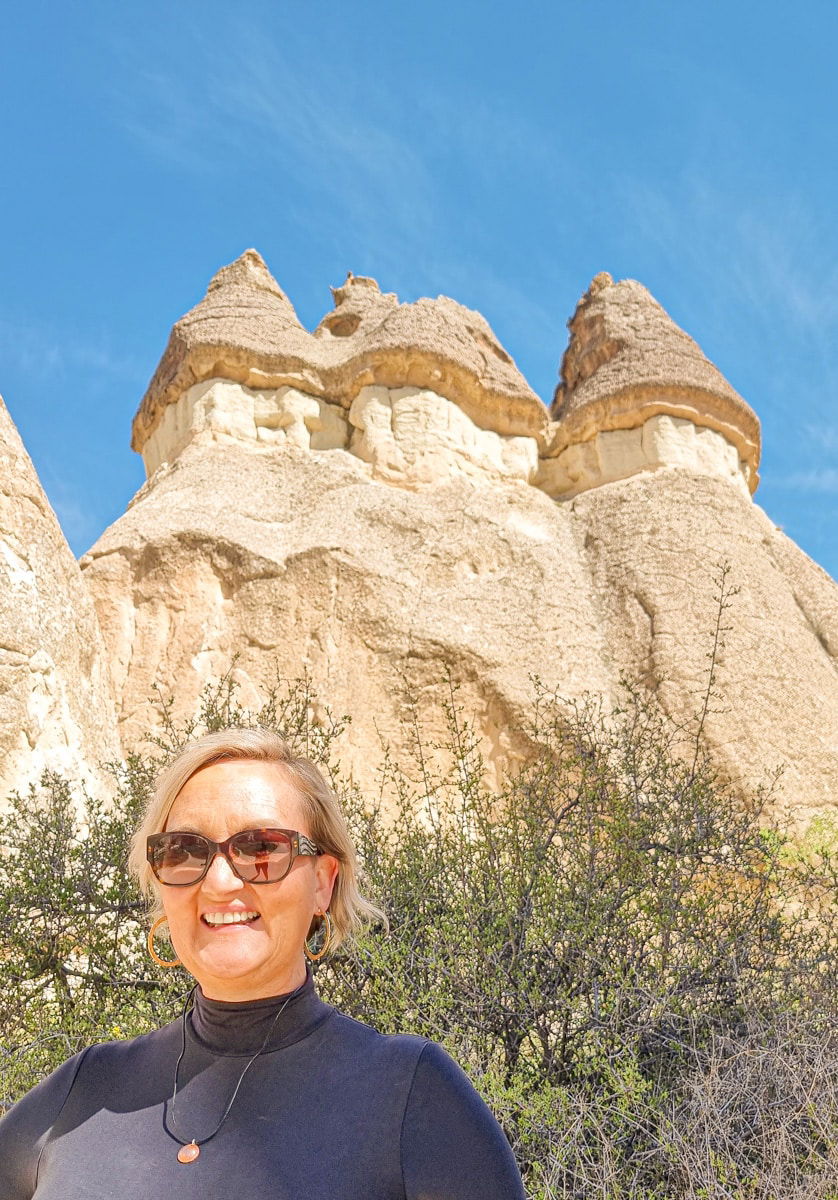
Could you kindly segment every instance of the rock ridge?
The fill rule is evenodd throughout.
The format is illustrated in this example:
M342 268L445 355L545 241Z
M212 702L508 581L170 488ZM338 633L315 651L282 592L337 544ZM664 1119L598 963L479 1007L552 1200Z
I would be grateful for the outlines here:
M400 304L393 293L382 294L374 280L350 274L342 287L333 290L335 310L324 317L313 334L303 329L292 306L256 250L249 250L214 276L202 301L175 324L160 364L144 396L133 424L132 447L140 453L161 420L165 409L196 383L219 377L258 389L289 386L347 409L365 386L427 388L450 400L485 428L504 434L541 434L548 423L545 406L530 388L482 316L446 297Z
M561 379L549 414L481 315L446 297L403 303L369 277L351 274L332 293L334 306L311 333L303 328L289 300L255 249L215 273L201 302L176 323L134 421L132 445L142 453L149 478L192 442L245 441L267 448L291 444L314 451L344 450L368 463L373 476L407 488L438 486L451 472L533 485L558 501L635 474L673 468L720 476L749 494L757 487L760 440L758 418L690 337L679 328L639 282L596 275L569 322L570 338L561 363Z
M5 404L0 397L0 808L6 792L38 783L45 769L76 779L101 796L107 793L108 784L101 764L120 758L115 702L111 691L106 652L89 592Z
M193 718L203 687L234 667L243 703L258 709L273 681L307 674L322 703L353 716L339 750L361 787L377 789L384 743L407 755L403 715L408 701L430 742L443 740L440 681L452 678L476 725L491 773L500 774L530 753L522 730L535 675L570 704L594 694L608 707L619 699L622 677L638 681L678 728L687 729L706 678L716 565L727 562L739 591L715 674L720 701L705 722L707 747L719 769L747 791L764 782L767 768L788 764L776 807L799 826L838 797L838 588L762 512L751 496L758 479L759 423L753 411L640 283L599 274L576 306L552 412L546 411L482 316L444 297L404 304L369 277L351 275L333 291L333 308L309 333L258 253L250 250L214 276L203 300L176 325L135 420L134 440L150 476L129 507L82 559L80 576L13 429L0 425L0 516L0 608L17 641L0 638L0 749L17 771L20 731L59 760L59 744L93 756L116 711L124 749L133 750L160 718L153 695L173 696L175 719Z

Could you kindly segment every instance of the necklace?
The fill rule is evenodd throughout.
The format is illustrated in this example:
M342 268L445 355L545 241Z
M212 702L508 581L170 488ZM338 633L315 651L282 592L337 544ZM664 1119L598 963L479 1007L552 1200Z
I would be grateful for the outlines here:
M182 1047L175 1066L173 1094L169 1106L168 1118L164 1116L164 1126L171 1137L181 1145L177 1155L178 1161L185 1164L194 1162L200 1156L200 1147L215 1137L224 1124L232 1108L247 1073L254 1062L265 1050L277 1024L294 993L289 995L279 1009L260 1047L247 1062L241 1073L220 1120L213 1131L199 1141L195 1137L186 1142L174 1129L174 1110L178 1087L178 1075L180 1066L186 1051L186 1024L188 1015L194 1003L197 984L187 996L182 1015Z

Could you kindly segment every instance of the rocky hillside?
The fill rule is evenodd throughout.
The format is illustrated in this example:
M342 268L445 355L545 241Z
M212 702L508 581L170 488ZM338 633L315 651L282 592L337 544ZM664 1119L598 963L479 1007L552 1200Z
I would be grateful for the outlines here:
M81 561L83 587L65 549L33 567L26 592L6 590L11 604L30 614L59 594L57 678L69 696L79 676L87 689L81 718L57 708L43 715L43 734L86 750L111 727L101 714L105 662L123 745L131 746L160 716L150 698L156 685L189 714L204 684L227 668L235 654L244 699L256 702L277 675L308 674L334 711L354 714L345 738L347 760L363 783L372 785L384 740L400 745L408 699L431 732L438 724L441 681L449 670L479 724L488 756L499 768L527 749L516 729L530 701L533 673L571 700L591 691L613 702L626 675L651 691L674 720L683 721L700 708L716 619L720 564L730 563L728 584L735 586L706 734L717 762L747 787L783 763L782 804L800 821L838 796L838 586L771 523L751 497L758 484L759 424L754 412L640 284L598 275L576 308L551 410L534 394L483 317L444 297L404 305L370 279L350 276L334 293L334 309L309 333L256 251L249 251L214 277L204 299L177 323L133 423L133 445L146 464L149 481ZM31 676L21 673L9 683L1 730L12 745L17 712L29 703ZM54 519L46 508L37 537L56 539ZM9 757L3 779L15 780L20 760ZM0 487L15 494L15 472Z

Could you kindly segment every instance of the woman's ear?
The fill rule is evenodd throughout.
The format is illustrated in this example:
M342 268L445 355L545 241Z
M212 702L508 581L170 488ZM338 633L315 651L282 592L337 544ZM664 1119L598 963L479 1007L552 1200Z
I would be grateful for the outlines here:
M335 883L339 872L339 860L330 854L321 854L315 860L315 899L318 910L325 911L329 908Z

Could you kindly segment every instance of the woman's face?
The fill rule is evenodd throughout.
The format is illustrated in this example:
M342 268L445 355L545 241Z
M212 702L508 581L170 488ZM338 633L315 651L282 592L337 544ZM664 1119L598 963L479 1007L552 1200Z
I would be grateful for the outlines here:
M288 874L280 882L254 885L238 878L223 855L217 854L201 882L183 888L158 885L174 948L186 969L195 977L208 997L224 1001L256 999L285 993L299 986L305 978L304 944L314 913L327 909L338 869L337 859L329 855L296 857ZM244 760L213 764L195 773L179 792L166 822L166 831L193 831L218 842L247 829L274 827L294 830L312 836L298 792L281 764ZM206 918L221 914L255 914L254 920L211 925Z

